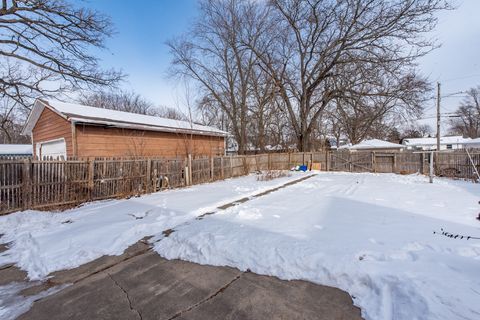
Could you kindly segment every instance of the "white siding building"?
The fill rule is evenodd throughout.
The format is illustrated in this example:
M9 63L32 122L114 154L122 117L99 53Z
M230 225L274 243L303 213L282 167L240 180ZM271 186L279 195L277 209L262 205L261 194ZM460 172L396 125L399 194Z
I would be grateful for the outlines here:
M33 153L32 149L32 145L28 144L0 144L0 157L15 156L32 156Z
M437 138L433 137L434 138L407 138L403 139L402 144L406 146L407 150L437 150ZM464 138L461 136L450 136L446 137L440 137L440 150L447 150L464 149L468 143L468 142L472 140L471 138Z
M480 138L474 138L476 139L471 139L467 141L466 140L465 147L468 148L480 148Z

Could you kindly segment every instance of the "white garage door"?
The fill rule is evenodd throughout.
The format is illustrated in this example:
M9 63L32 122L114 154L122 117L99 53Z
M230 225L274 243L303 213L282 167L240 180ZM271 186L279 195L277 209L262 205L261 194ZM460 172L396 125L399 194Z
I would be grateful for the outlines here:
M59 140L37 143L37 154L39 154L41 159L49 158L51 157L55 159L57 159L62 158L60 157L66 158L66 147L65 140L63 139L59 139Z

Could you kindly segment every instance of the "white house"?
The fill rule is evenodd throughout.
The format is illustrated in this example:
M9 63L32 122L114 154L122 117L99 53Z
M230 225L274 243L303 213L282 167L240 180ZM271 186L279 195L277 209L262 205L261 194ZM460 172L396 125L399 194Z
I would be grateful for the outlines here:
M407 138L403 139L402 144L406 146L407 150L437 150L437 138L433 137L434 138ZM440 138L440 150L447 150L464 149L467 143L473 139L469 138L464 138L461 136L447 136Z
M465 144L465 148L480 148L480 138L474 138L476 139L472 139L465 141L464 146Z
M365 140L359 143L360 144L342 146L338 149L347 149L351 151L402 151L405 147L404 145L393 143L387 141L376 139L371 139L369 140Z
M32 156L33 154L32 145L30 144L0 144L0 157L15 156L17 157L22 156Z

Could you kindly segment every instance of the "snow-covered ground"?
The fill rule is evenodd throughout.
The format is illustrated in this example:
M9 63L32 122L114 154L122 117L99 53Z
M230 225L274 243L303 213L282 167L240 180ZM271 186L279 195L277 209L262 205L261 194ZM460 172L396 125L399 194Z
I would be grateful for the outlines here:
M0 217L0 243L11 243L8 250L0 254L0 265L12 263L27 271L30 280L42 280L50 273L59 270L73 268L105 255L120 255L131 245L146 236L155 235L165 230L189 221L202 214L213 210L220 205L276 187L289 181L301 178L304 174L296 173L288 177L267 181L256 181L255 175L231 179L214 183L199 185L187 188L166 191L127 200L111 200L91 203L65 212L54 212L24 211Z
M316 283L338 287L350 293L366 319L449 319L480 319L480 240L452 239L432 232L443 228L449 232L480 237L480 222L474 219L480 211L480 185L465 182L437 179L430 185L426 177L417 175L407 176L384 174L320 173L316 177L226 210L203 220L177 228L177 232L155 244L155 250L161 255L171 259L178 258L204 264L233 266L243 270L249 269L257 273L277 276L283 279L305 279Z
M480 185L466 182L437 179L430 185L426 177L417 175L321 173L310 179L265 195L208 216L202 220L194 220L198 215L213 211L220 205L270 189L306 175L301 173L267 182L256 181L255 175L182 189L168 191L126 200L112 200L93 203L61 213L27 211L0 217L0 243L11 242L8 250L0 254L0 264L14 263L26 271L31 279L44 279L50 272L78 266L101 256L121 254L126 248L145 236L154 235L152 241L157 252L166 258L179 258L204 264L227 265L287 279L303 279L340 288L350 293L366 319L480 319L480 240L452 239L432 232L442 229L458 234L480 237L480 222L474 219L480 211ZM174 227L177 231L164 238L160 232ZM7 289L5 298L15 287Z

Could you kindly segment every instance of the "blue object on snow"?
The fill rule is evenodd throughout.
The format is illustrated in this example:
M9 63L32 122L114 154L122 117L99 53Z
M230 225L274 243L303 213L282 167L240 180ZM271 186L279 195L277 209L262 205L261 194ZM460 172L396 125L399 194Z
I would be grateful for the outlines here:
M299 168L300 171L302 171L306 172L307 170L307 166L305 165L300 165Z

